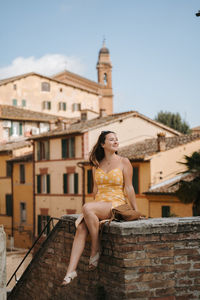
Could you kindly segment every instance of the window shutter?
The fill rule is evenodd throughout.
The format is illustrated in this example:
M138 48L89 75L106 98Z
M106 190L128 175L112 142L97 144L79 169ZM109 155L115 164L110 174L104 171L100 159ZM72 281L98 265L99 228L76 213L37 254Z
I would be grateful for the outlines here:
M45 152L45 159L49 160L49 141L45 141L44 143L44 147L45 149L44 148Z
M78 173L74 173L74 194L78 194Z
M41 154L40 156L41 152L40 142L37 142L37 160L40 160L41 158Z
M88 194L92 193L93 189L93 181L92 174L92 170L90 169L91 170L87 170L87 192Z
M68 175L69 174L65 173L63 175L63 193L66 194L68 193Z
M47 193L50 193L50 174L45 175L47 176L46 180L47 178Z
M62 158L66 158L67 156L67 140L66 139L62 139Z
M63 110L66 111L66 103L64 101L63 106Z
M78 109L80 112L81 108L81 103L78 103Z
M6 215L8 216L12 216L13 214L12 199L12 195L10 194L6 194Z
M19 134L20 136L24 133L22 132L23 130L22 123L20 121L19 126Z
M132 182L135 192L135 194L139 194L139 168L137 167L133 167L133 173Z
M37 193L40 194L41 192L41 175L37 175Z
M11 122L10 132L10 136L14 135L13 134L13 122Z
M41 232L42 230L42 216L40 215L38 215L38 225L37 223L38 227L38 236Z
M170 206L162 206L162 217L169 217L170 215Z

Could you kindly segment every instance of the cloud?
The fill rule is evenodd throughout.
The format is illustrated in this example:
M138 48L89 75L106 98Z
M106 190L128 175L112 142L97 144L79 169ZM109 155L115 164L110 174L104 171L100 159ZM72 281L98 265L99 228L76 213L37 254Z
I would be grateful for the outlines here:
M72 57L59 54L48 54L36 59L34 56L26 58L22 57L18 57L13 60L11 64L0 69L0 79L6 78L30 72L35 72L43 75L50 76L62 71L66 69L69 71L80 74L80 75L84 75L86 67L79 58L71 56Z

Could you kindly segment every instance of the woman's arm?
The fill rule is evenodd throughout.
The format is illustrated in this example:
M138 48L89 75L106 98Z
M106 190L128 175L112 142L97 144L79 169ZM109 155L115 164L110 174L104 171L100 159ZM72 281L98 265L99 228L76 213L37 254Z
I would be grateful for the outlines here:
M93 190L94 200L98 190L97 185L95 178L95 174L96 168L94 167L92 168L93 180Z
M122 163L123 161L123 166L124 184L125 192L126 192L128 199L132 207L137 211L137 205L136 201L135 192L132 183L133 169L131 164L128 158L123 158Z

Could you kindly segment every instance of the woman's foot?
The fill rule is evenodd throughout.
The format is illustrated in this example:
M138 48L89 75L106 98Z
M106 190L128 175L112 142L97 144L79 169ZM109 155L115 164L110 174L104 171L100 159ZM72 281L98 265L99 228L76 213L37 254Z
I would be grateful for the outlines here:
M61 286L65 286L69 284L69 282L70 284L72 280L73 282L73 279L77 277L77 273L78 272L74 271L68 274L65 275L67 276L65 276L61 285Z
M97 252L95 256L91 257L90 256L89 263L89 269L92 270L96 269L97 268L100 256L100 252Z

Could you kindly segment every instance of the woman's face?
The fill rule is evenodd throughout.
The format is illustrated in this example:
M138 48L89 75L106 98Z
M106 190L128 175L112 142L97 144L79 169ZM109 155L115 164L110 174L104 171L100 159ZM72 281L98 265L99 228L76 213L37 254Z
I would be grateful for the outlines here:
M104 150L115 152L118 150L119 144L118 139L115 133L110 133L106 135L105 138L105 142L103 145L102 143L102 147L104 148Z

